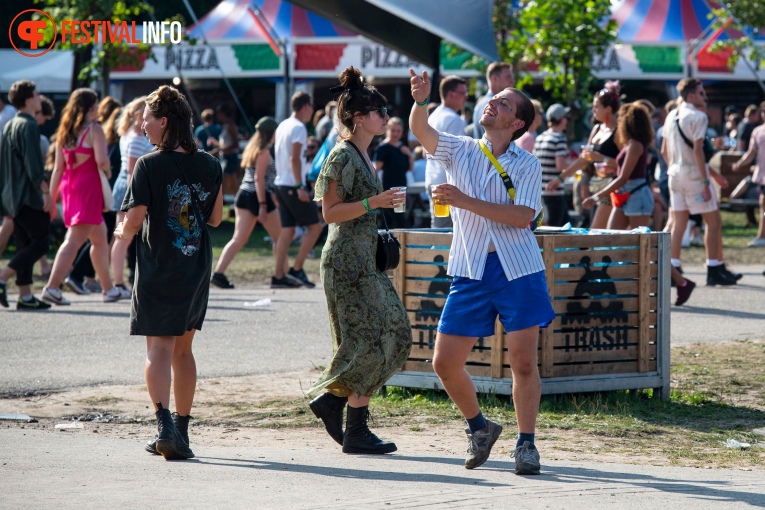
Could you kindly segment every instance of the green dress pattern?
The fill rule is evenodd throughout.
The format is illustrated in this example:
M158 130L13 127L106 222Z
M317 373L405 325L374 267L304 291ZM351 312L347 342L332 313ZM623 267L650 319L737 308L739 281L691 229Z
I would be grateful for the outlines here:
M377 235L375 216L366 214L345 222L330 224L328 237L323 249L321 261L321 277L327 300L333 345L333 358L318 380L307 392L310 397L325 389L338 396L361 395L372 395L402 366L408 357L412 346L411 326L405 309L387 275L377 270L375 262ZM382 192L382 185L356 151L345 141L340 141L324 162L315 186L315 199L320 199L328 192L330 181L338 181L337 192L344 203L357 202Z

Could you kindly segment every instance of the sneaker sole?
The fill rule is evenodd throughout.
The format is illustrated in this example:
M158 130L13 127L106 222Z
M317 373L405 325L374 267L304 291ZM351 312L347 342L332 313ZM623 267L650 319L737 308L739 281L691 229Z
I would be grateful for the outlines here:
M492 450L494 444L501 434L503 427L497 424L496 427L497 431L495 436L490 439L488 446L488 453L485 459L484 459L477 464L470 466L467 465L467 461L464 467L467 469L474 469L479 467L485 463L488 459L491 453L491 448Z
M78 290L77 286L67 281L64 282L65 287L71 291L72 292L78 295L89 295L90 291L84 288Z
M48 298L47 296L43 296L42 299L43 301L59 306L68 306L72 303L68 302L63 302L55 300L56 299Z
M162 440L158 439L155 444L157 452L163 456L165 460L186 460L194 457L195 456L191 450L186 451L182 451L177 448L175 442L171 440Z
M304 282L298 278L287 273L285 273L284 277L290 281L296 284L297 287L301 287L305 285L305 282Z
M516 461L516 475L540 475L541 466L537 465L538 466L523 466L519 467Z

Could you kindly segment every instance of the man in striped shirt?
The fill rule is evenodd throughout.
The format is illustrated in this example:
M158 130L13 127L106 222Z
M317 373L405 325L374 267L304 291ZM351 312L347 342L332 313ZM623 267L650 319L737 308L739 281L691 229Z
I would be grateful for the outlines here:
M566 132L569 108L557 103L550 106L545 114L549 127L546 131L537 137L534 146L534 155L539 159L542 169L542 185L544 190L549 182L559 177L562 171L566 169L569 163L568 159L569 153ZM550 192L543 197L544 203L546 224L553 226L562 226L569 221L567 205L562 185L557 191Z
M437 131L428 124L426 111L431 85L426 72L420 77L410 69L412 95L415 101L410 117L410 127L425 149L445 168L447 181L433 192L433 199L451 207L454 226L452 244L447 272L454 279L439 323L433 365L444 387L467 421L469 446L465 467L472 470L488 460L491 448L502 431L502 426L484 418L478 406L474 384L463 366L478 337L492 337L497 315L504 326L513 379L513 395L519 431L514 457L518 474L539 474L539 454L534 444L534 433L541 392L541 384L537 366L538 328L546 326L555 318L545 279L543 259L529 224L541 210L541 169L538 159L512 142L526 132L535 115L534 107L528 98L517 89L507 88L495 95L486 106L480 120L485 132L481 142L511 179L515 189L515 200L511 199L500 174L477 140Z

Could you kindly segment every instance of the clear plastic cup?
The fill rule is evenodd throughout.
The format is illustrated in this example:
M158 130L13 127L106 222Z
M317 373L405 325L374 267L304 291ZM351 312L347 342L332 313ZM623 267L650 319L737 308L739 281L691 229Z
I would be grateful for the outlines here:
M396 213L405 213L406 211L406 200L404 200L404 202L392 210ZM404 186L401 186L397 187L392 187L391 189L396 191L397 195L401 194L406 195L406 189L408 189Z
M585 151L593 151L594 149L594 145L592 144L584 144L586 145L582 145L582 150ZM585 158L585 160L589 161L593 161L592 160L591 158Z
M450 204L442 204L433 196L434 213L435 217L450 217ZM438 186L439 185L435 184L430 186L431 194L435 191Z

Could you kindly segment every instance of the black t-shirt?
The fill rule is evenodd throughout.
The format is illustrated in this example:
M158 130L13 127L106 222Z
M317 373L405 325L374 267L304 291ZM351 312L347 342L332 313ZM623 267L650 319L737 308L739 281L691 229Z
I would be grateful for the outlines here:
M153 152L142 157L137 161L130 184L121 208L122 212L141 205L148 207L137 246L137 267L131 314L131 335L178 336L191 329L200 329L206 312L212 260L211 243L206 224L212 214L222 181L222 169L217 159L200 150L191 156L176 152ZM195 205L187 183L196 191L199 208Z
M406 177L406 173L409 169L409 158L400 150L401 143L399 143L399 148L387 143L381 143L375 150L373 160L383 162L382 168L383 172L382 183L385 191L397 186L406 186L407 182Z
M754 129L760 125L759 123L752 123L747 120L745 120L740 123L737 136L742 142L743 151L747 151L749 147L751 135Z

